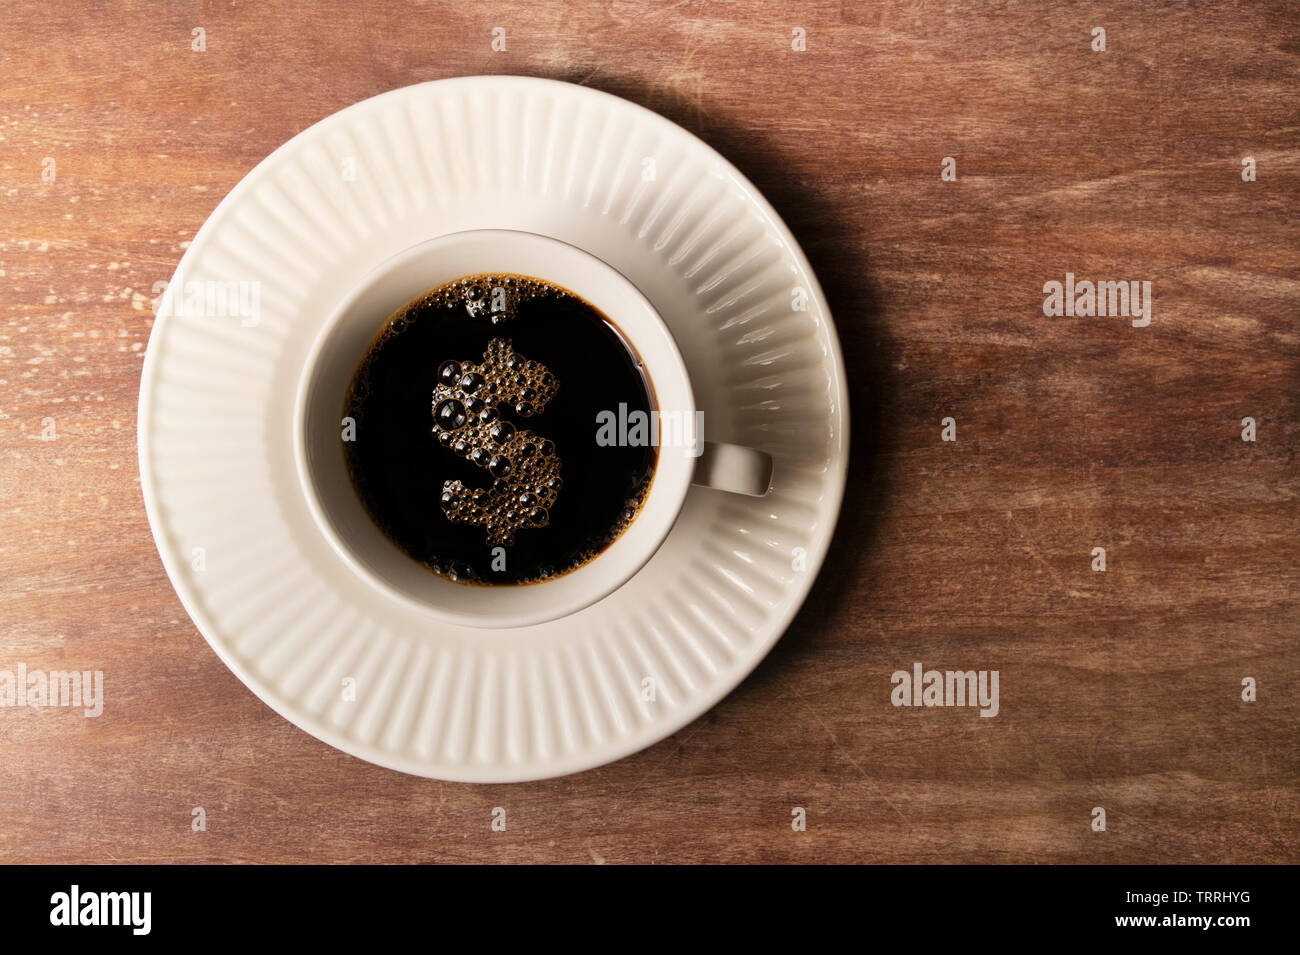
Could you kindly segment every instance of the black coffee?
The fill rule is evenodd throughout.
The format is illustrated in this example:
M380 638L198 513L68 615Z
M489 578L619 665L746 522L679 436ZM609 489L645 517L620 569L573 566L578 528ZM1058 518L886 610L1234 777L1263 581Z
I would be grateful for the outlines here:
M647 419L654 408L651 387L637 357L608 318L576 295L539 279L514 275L472 275L430 291L391 315L365 354L348 391L343 414L355 420L354 439L343 444L353 484L373 520L398 547L436 573L464 583L531 583L566 573L593 558L621 534L636 516L653 477L657 451L652 445L610 442L598 427L598 416L643 414Z

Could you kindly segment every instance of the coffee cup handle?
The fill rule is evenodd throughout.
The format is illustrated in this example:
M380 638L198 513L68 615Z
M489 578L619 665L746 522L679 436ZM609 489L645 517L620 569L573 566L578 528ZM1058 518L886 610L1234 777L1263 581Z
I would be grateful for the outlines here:
M764 497L770 489L773 470L773 458L767 453L736 445L705 441L696 463L692 483L697 485L753 497Z

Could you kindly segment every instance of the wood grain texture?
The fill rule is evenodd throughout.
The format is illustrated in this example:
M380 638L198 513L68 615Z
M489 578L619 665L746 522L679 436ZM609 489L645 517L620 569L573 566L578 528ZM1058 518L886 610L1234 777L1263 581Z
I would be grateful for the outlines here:
M97 720L64 710L0 709L0 861L1300 862L1297 730L1300 306L1300 9L1293 4L441 3L81 4L5 4L0 40L0 667L102 669L108 698ZM758 185L793 229L826 288L851 373L854 431L849 497L830 557L802 614L756 673L706 717L648 751L594 771L537 784L477 787L404 777L338 753L279 718L226 671L187 618L162 571L143 512L135 454L135 406L154 283L169 279L184 247L223 195L266 154L310 124L359 99L414 82L482 72L539 75L588 84L658 110L714 145ZM912 666L1000 670L1000 714L890 706L891 672ZM1153 282L1152 325L1140 329L1121 318L1044 318L1042 286L1065 275ZM1107 808L1108 832L1090 831L1092 807ZM491 27L507 28L508 51L491 52ZM942 417L957 419L958 442L940 441ZM1091 51L1091 27L1106 27L1108 51ZM508 831L489 831L495 806L507 807ZM807 808L808 832L791 831L793 806ZM1107 572L1089 570L1094 546L1107 548ZM1257 159L1258 182L1241 181L1242 157ZM1244 676L1258 680L1258 702L1241 702ZM206 809L208 832L191 832L193 806ZM940 182L944 156L957 159L957 181ZM790 50L794 26L808 31L807 52ZM205 29L207 52L190 51L191 28ZM1240 440L1245 416L1258 421L1258 441ZM56 159L56 181L41 180L44 157Z

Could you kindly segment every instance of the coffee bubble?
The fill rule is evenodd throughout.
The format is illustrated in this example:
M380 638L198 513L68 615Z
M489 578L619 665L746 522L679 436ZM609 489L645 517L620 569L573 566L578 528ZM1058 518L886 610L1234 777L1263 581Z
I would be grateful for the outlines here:
M458 401L454 399L446 399L438 403L434 412L435 421L440 428L449 431L461 428L466 422L466 411L464 406Z
M461 377L461 367L459 363L454 361L446 361L439 368L437 374L439 382L449 386L454 384Z

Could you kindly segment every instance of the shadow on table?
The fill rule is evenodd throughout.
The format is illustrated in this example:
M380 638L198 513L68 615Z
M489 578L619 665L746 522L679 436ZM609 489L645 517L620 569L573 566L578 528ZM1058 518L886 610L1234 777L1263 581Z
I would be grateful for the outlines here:
M825 292L843 349L850 400L850 462L845 499L827 558L807 600L781 640L748 680L750 687L764 686L806 652L816 651L819 638L838 622L843 603L857 595L858 612L862 611L862 598L871 592L871 581L865 572L883 508L890 491L890 475L882 449L894 445L891 407L893 369L881 328L878 299L870 281L860 209L831 201L815 181L803 181L783 166L782 130L764 126L746 126L740 117L713 114L703 123L698 106L655 90L630 87L625 77L603 79L577 75L561 78L603 90L650 108L699 136L732 162L765 196L795 235Z

